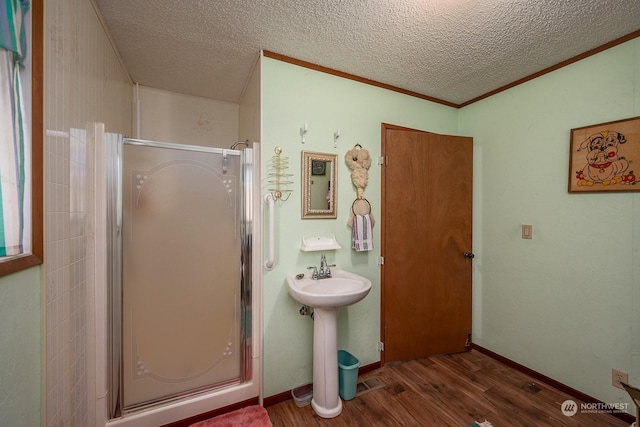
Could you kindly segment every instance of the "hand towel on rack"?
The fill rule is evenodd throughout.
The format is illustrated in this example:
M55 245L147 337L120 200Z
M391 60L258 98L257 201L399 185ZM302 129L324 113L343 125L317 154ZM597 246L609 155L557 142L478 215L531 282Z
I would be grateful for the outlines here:
M369 251L373 250L373 236L371 219L369 213L364 215L356 215L354 216L352 232L352 248L358 251Z

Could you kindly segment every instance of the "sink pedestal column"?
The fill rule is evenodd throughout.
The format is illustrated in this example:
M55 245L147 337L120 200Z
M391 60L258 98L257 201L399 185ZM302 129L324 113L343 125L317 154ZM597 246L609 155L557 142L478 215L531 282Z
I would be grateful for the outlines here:
M338 416L342 410L342 402L339 396L337 334L337 321L338 309L314 308L313 378L313 396L311 404L315 412L322 418L332 418Z

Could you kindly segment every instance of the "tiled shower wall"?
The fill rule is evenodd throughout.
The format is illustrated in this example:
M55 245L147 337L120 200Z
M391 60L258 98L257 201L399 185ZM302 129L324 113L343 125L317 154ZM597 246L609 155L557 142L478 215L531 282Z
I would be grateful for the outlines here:
M92 0L46 0L45 5L45 97L45 203L44 328L46 334L44 356L44 425L48 427L90 426L94 424L95 374L93 347L94 307L94 267L93 244L95 226L93 218L93 123L104 123L107 132L131 134L132 90L129 78L122 66L103 27Z

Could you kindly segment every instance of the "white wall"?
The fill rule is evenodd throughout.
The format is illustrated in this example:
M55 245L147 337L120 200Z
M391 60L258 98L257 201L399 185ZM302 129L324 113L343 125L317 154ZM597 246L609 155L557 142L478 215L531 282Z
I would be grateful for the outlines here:
M631 373L631 383L640 382L640 194L636 192L568 194L570 129L640 115L640 39L636 39L464 108L460 113L460 131L474 137L475 157L474 167L475 197L474 237L475 251L473 339L476 343L578 390L606 402L626 400L626 393L611 386L611 368ZM521 240L521 224L533 224L533 240ZM636 159L635 171L640 167L640 159Z
M95 406L95 336L93 325L95 255L93 251L94 228L93 217L93 146L89 136L93 131L92 122L104 123L108 132L131 134L132 95L131 86L127 73L122 67L91 1L81 0L50 0L45 2L45 73L45 128L49 131L68 133L70 137L59 137L60 133L49 133L45 138L44 166L45 172L45 239L43 296L44 300L44 374L45 378L44 403L46 408L44 426L93 425Z
M181 94L143 86L139 86L138 90L140 106L140 139L164 142L170 142L222 148L228 148L238 140L239 116L239 108L238 104Z

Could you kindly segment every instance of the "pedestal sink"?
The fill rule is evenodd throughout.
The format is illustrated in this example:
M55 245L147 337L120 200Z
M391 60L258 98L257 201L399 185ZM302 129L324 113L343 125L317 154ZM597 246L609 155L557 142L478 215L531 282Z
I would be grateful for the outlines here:
M313 398L311 403L314 410L321 418L332 418L338 416L342 410L342 402L339 397L338 386L337 313L339 308L353 304L363 299L369 292L371 288L371 281L358 275L342 270L336 269L332 271L332 277L314 280L308 275L298 279L296 275L287 275L288 292L296 301L314 308Z

